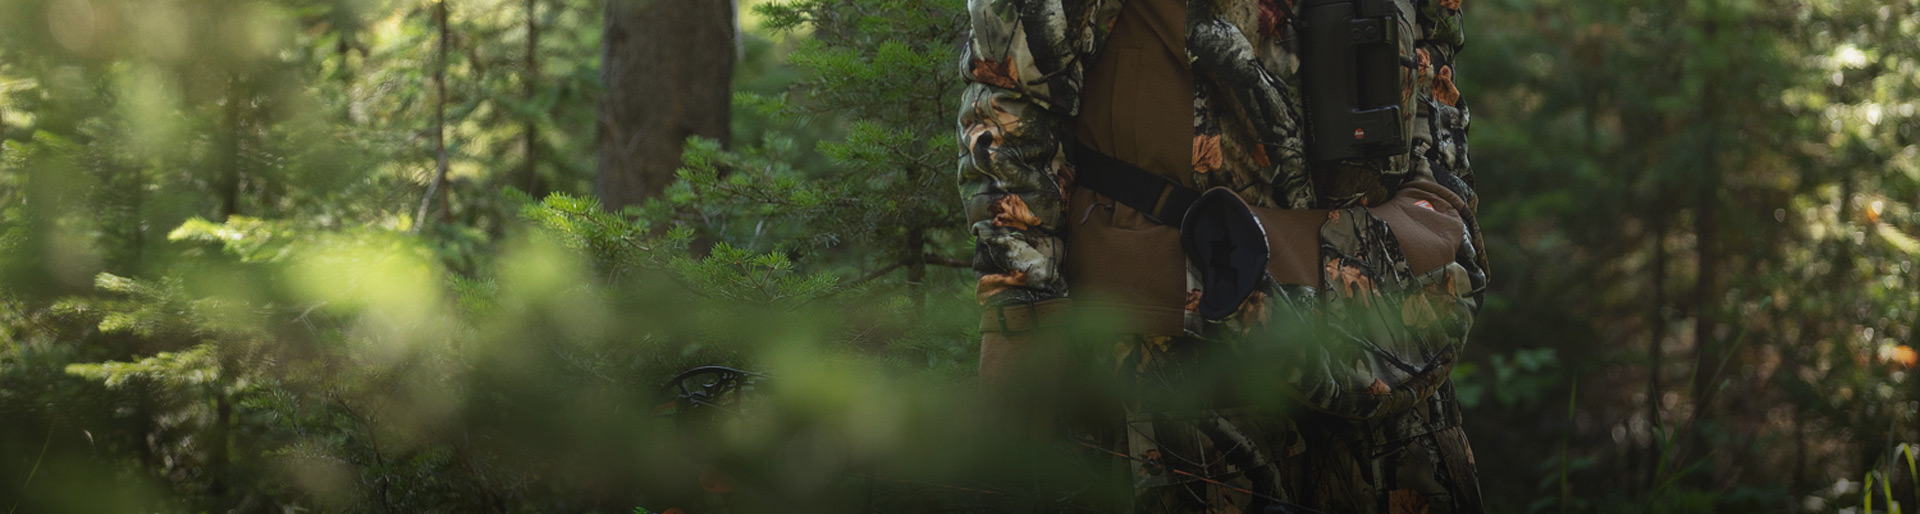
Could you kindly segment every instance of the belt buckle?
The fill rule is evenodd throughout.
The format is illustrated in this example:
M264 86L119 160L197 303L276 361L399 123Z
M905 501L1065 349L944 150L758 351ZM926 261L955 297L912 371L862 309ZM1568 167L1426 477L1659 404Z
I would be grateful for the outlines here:
M1029 310L1029 329L1037 328L1038 324L1038 316L1037 307L1032 303L1024 303L1012 306L1008 305L1003 305L995 308L996 315L1000 330L1004 333L1018 332L1009 326L1006 313L1009 307L1019 306L1023 306Z
M1162 217L1165 213L1161 212L1171 203L1174 192L1186 187L1172 178L1156 174L1155 177L1161 179L1164 183L1148 207L1149 211L1145 210L1141 211L1142 215L1154 223L1178 227L1179 218L1173 223L1166 222ZM1184 219L1185 211L1176 214Z

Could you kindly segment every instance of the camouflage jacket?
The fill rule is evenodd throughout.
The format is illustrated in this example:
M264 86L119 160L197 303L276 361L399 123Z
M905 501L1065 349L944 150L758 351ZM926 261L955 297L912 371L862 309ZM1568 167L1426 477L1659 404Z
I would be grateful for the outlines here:
M1253 205L1289 208L1337 208L1378 204L1410 180L1439 182L1474 207L1477 203L1466 143L1469 110L1453 83L1453 59L1464 41L1458 0L1398 0L1408 26L1401 31L1419 61L1402 79L1414 137L1412 153L1376 162L1353 162L1334 172L1310 173L1304 154L1297 39L1289 37L1295 8L1293 0L1208 0L1189 2L1187 52L1195 74L1194 169L1199 188L1230 187ZM966 83L959 115L959 182L978 250L974 261L980 302L998 305L1044 301L1069 295L1060 266L1065 249L1061 238L1064 198L1073 176L1063 151L1077 113L1083 69L1100 46L1125 0L969 0L972 34L963 50L962 75ZM1485 272L1484 252L1476 252L1469 271ZM1479 247L1478 228L1469 221L1473 246Z
M1284 348L1289 393L1315 412L1281 419L1218 410L1186 415L1181 423L1150 409L1129 414L1126 446L1134 456L1177 454L1231 469L1190 469L1200 475L1232 474L1254 489L1342 512L1473 511L1478 503L1470 457L1447 376L1470 328L1486 283L1487 262L1473 213L1477 202L1465 139L1471 115L1453 82L1455 58L1464 41L1458 0L1398 0L1403 51L1413 60L1400 78L1413 141L1410 154L1310 168L1305 153L1295 0L1188 0L1185 48L1194 79L1192 177L1197 188L1226 187L1256 207L1330 210L1320 234L1319 284L1270 284L1226 323L1185 334L1189 340L1227 341L1218 334L1319 341ZM959 180L976 246L977 299L998 307L1067 298L1065 212L1075 173L1065 156L1078 112L1083 72L1101 47L1126 0L969 0L972 33L963 51L962 74L967 83L959 113ZM1388 222L1369 211L1416 189L1425 192L1418 204L1460 218L1453 261L1418 269L1411 266ZM1162 380L1179 353L1209 344L1150 335L1135 338L1113 353L1137 380ZM1136 436L1145 432L1198 443L1175 445ZM1251 457L1225 442L1259 440ZM1139 483L1178 484L1164 476Z

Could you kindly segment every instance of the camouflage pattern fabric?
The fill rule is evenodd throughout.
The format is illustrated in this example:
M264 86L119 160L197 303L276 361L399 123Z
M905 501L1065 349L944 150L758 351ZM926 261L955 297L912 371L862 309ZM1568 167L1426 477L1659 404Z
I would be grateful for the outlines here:
M1175 336L1133 335L1114 344L1105 363L1123 383L1126 417L1120 434L1097 427L1073 427L1073 434L1097 447L1124 449L1135 493L1135 513L1261 512L1280 500L1329 513L1430 513L1481 512L1476 472L1448 374L1471 326L1477 303L1459 287L1473 279L1458 261L1415 276L1398 257L1390 227L1363 208L1334 211L1321 234L1325 289L1270 282L1243 306L1239 316ZM1283 393L1280 402L1243 391L1264 389Z
M1454 57L1464 41L1458 0L1397 0L1410 26L1401 31L1417 62L1402 81L1413 134L1412 154L1385 159L1349 162L1330 173L1308 174L1303 148L1297 38L1291 37L1295 6L1290 0L1197 0L1189 2L1187 48L1195 77L1193 163L1197 188L1228 187L1253 205L1292 208L1339 208L1380 204L1408 180L1437 181L1473 205L1477 202L1467 148L1469 110L1454 84ZM1063 152L1078 105L1083 70L1119 12L1123 0L969 0L972 34L962 53L963 92L958 121L960 187L979 247L974 264L979 277L978 298L989 304L1027 303L1068 296L1061 272L1063 199L1073 174ZM1478 225L1468 223L1478 247ZM1469 269L1485 271L1483 258Z
M1268 282L1235 316L1177 336L1131 336L1112 348L1114 373L1129 387L1124 434L1095 443L1127 450L1138 512L1257 512L1277 499L1331 513L1480 512L1476 473L1448 373L1470 330L1477 303L1461 286L1475 279L1459 261L1472 262L1473 246L1462 244L1457 261L1418 275L1409 272L1389 226L1363 207L1332 211L1320 235L1324 288ZM1228 388L1275 390L1286 396L1281 400L1210 390Z
M1467 144L1470 114L1454 83L1454 58L1464 42L1459 0L1395 0L1404 20L1402 47L1414 63L1400 79L1413 138L1411 154L1310 169L1304 154L1295 2L1288 0L1189 0L1186 49L1194 76L1193 177L1198 188L1227 187L1256 207L1331 210L1320 235L1321 281L1317 284L1267 284L1225 322L1190 322L1180 336L1139 335L1122 340L1101 360L1136 392L1121 434L1093 443L1127 453L1139 512L1258 512L1276 498L1332 513L1479 512L1480 505L1473 464L1448 376L1479 308L1488 268L1474 212L1477 202ZM1063 273L1065 200L1075 172L1065 159L1084 69L1103 42L1124 0L968 0L972 34L962 54L963 93L958 122L959 183L977 246L974 261L981 304L1000 306L1070 297ZM1389 225L1366 208L1383 204L1414 182L1436 183L1457 196L1464 235L1452 262L1431 270L1411 270ZM1252 402L1226 395L1198 402L1174 393L1215 381L1219 361L1271 363L1263 373L1290 402Z

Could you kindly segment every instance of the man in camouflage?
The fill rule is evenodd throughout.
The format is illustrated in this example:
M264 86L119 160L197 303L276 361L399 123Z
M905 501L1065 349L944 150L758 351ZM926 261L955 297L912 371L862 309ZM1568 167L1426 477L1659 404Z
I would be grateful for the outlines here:
M1108 371L1129 391L1107 437L1082 425L1076 432L1083 445L1108 449L1130 466L1135 512L1479 512L1481 506L1472 458L1449 376L1485 290L1487 266L1474 214L1476 198L1467 150L1468 108L1453 83L1455 55L1464 42L1459 0L1384 0L1396 10L1402 71L1396 80L1409 137L1407 152L1388 157L1317 161L1307 156L1297 1L1287 0L969 0L971 30L961 63L966 86L959 115L959 181L976 241L977 296L984 305L981 377L991 385L1017 383L1023 366L1066 340L1051 327L1069 311L1095 306L1125 322L1128 335L1074 361ZM1195 190L1225 188L1253 208L1273 251L1260 288L1223 319L1196 316L1195 305L1207 294L1177 243L1179 213L1147 212L1075 184L1104 169L1076 169L1070 150L1083 145ZM1208 389L1226 374L1238 387ZM1211 390L1197 399L1180 391Z

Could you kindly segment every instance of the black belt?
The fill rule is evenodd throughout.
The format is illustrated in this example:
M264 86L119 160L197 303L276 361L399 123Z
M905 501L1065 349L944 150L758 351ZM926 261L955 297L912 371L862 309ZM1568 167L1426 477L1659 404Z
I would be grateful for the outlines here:
M1067 158L1076 168L1075 183L1132 208L1154 222L1178 227L1185 214L1202 193L1165 176L1152 173L1125 161L1093 150L1078 141L1072 141Z

